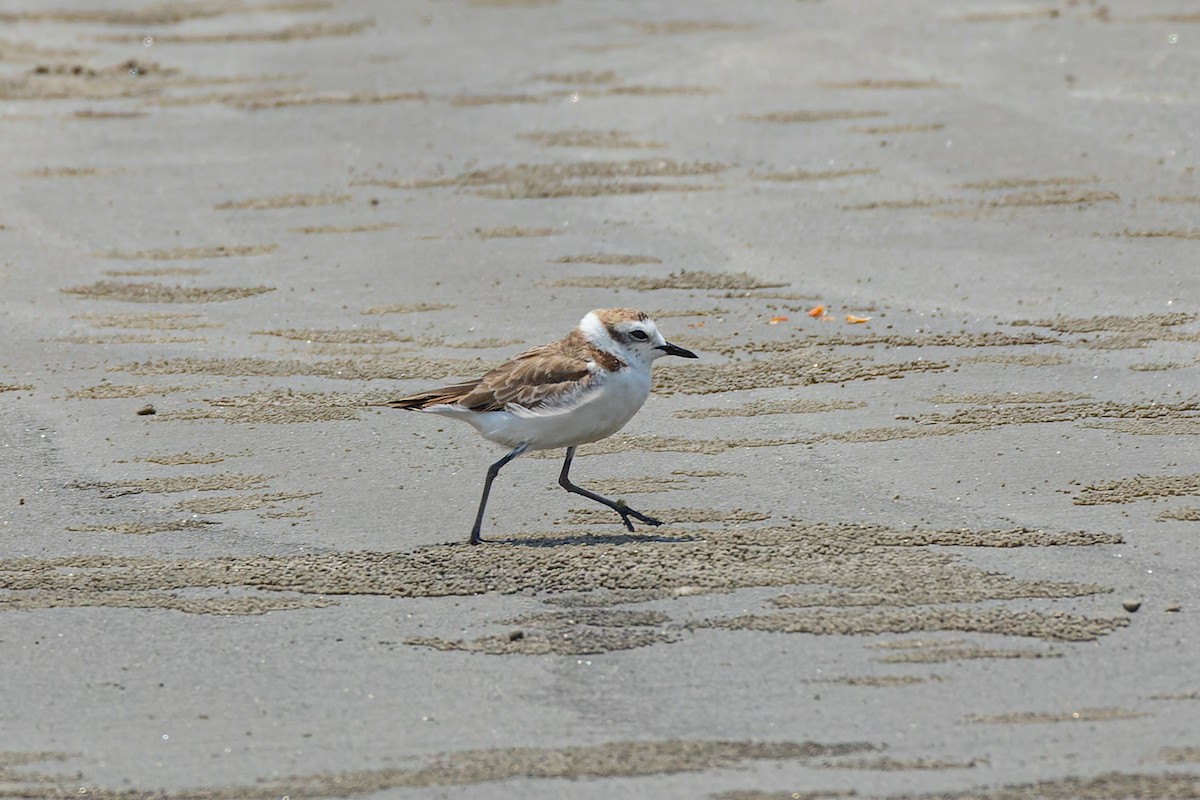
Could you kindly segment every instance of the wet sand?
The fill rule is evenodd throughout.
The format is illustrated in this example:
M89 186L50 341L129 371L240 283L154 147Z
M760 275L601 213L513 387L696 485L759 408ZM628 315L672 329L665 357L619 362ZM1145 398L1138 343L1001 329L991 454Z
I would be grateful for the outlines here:
M1199 16L1180 0L1137 4L954 2L647 3L472 0L431 3L206 0L158 5L0 0L1 244L0 442L7 468L0 520L0 791L19 797L461 797L709 797L731 800L846 797L1200 797L1200 626L1196 621L1200 480L1193 451L1200 428L1196 143ZM605 508L585 507L557 487L557 452L517 460L495 484L483 548L465 544L485 468L500 455L464 425L374 407L387 397L479 372L523 348L559 337L592 307L641 307L702 360L659 367L652 399L622 434L582 449L572 477L669 523L629 535Z

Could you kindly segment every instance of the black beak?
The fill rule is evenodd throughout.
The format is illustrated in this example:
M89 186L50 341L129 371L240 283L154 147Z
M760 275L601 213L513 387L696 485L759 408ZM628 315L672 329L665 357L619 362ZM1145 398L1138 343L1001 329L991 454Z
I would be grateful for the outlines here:
M666 344L656 347L665 354L694 359L699 357L693 352L670 343L664 343Z

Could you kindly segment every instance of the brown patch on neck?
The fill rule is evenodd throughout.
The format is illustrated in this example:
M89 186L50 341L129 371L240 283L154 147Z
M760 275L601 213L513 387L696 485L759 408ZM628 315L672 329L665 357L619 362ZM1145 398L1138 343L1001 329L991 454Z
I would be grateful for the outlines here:
M592 343L587 338L579 329L574 329L564 341L565 349L576 353L581 359L594 362L605 370L616 371L627 366L626 362L611 353L599 348Z
M591 358L600 366L606 370L611 372L619 370L628 366L625 362L616 356L591 345Z

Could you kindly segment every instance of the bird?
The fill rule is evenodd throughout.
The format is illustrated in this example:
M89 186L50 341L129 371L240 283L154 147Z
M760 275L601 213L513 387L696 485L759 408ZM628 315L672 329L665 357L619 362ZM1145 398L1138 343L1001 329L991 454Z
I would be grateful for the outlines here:
M650 394L652 365L659 357L674 356L696 360L697 354L667 341L647 313L627 307L592 310L562 339L522 352L478 378L383 402L386 407L437 414L469 423L486 439L510 450L488 468L469 543L482 544L481 530L492 484L503 467L526 452L567 448L558 483L562 488L614 509L630 533L635 531L631 518L653 527L663 522L570 482L569 471L578 446L607 438L621 429L640 410Z

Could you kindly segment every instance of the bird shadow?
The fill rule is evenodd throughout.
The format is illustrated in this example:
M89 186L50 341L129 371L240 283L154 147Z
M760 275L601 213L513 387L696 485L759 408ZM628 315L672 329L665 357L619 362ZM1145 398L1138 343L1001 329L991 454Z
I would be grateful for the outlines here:
M582 533L576 534L533 538L519 537L499 537L486 539L485 543L503 544L513 546L537 548L544 548L566 546L621 545L655 543L681 543L699 541L700 537L687 534L593 534Z

